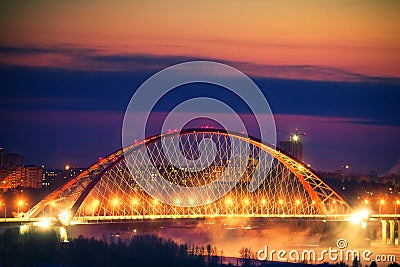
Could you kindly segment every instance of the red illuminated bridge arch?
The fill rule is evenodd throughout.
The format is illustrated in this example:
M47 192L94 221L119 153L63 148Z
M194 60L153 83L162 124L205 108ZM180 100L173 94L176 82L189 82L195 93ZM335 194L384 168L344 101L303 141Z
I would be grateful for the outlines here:
M66 226L73 220L126 219L231 216L271 217L305 217L326 216L338 214L347 214L351 209L345 200L307 166L286 154L254 139L235 133L212 129L192 129L165 133L142 140L115 152L102 159L46 197L25 214L24 218L55 217ZM171 183L186 187L200 187L218 179L235 157L240 159L243 146L249 147L250 157L245 160L234 160L235 164L233 170L244 170L238 177L237 181L229 192L212 202L200 205L181 206L179 201L188 196L177 196L176 202L168 204L148 194L137 182L137 178L155 179L154 167L166 179ZM162 146L162 140L177 141L169 142L169 149L177 158L180 151L186 158L203 162L206 168L195 172L188 167L181 169L167 162ZM212 140L216 146L216 152L212 162L211 155L199 155L200 141L206 138ZM145 154L152 160L153 166L144 165L142 160ZM249 191L249 185L254 178L260 181L257 187ZM131 172L128 168L124 157L129 158ZM232 142L238 145L233 150ZM231 175L238 175L236 171Z

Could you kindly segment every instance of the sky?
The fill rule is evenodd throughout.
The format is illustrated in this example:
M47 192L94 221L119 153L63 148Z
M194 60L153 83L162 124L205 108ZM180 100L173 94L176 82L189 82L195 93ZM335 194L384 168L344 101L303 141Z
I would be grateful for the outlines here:
M400 162L400 63L400 2L388 0L377 1L179 1L1 1L0 6L0 126L0 146L8 152L24 154L26 163L61 168L66 164L84 168L121 147L121 130L124 112L135 90L147 79L164 68L179 63L195 60L210 60L227 64L249 75L259 87L267 100L275 117L279 140L286 140L296 127L307 135L303 137L305 161L317 170L335 170L348 163L352 171L368 173L371 169L385 175Z

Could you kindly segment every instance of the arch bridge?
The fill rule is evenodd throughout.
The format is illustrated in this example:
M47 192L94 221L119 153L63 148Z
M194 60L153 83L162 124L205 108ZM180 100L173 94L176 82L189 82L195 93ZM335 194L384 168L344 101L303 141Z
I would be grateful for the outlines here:
M74 222L82 222L103 220L167 218L203 218L220 216L261 217L296 217L307 218L337 216L348 214L351 208L347 202L314 172L302 163L281 151L254 138L250 138L241 134L212 129L192 129L165 133L136 142L103 158L47 196L24 215L26 220L36 220L42 218L57 218L64 226ZM161 187L159 194L149 194L138 181L156 184L160 176L174 186L190 189L180 193ZM213 183L230 190L210 191L207 186ZM213 144L206 144L204 140L211 140ZM157 196L165 196L164 200ZM150 163L144 159L150 159Z

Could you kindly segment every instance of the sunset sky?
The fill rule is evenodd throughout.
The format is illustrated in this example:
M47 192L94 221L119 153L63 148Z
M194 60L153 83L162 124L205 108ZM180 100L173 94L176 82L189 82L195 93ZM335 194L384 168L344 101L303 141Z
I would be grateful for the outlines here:
M381 174L387 174L400 158L400 1L243 1L1 1L0 6L0 81L1 87L0 110L0 146L11 152L18 152L24 155L27 163L42 164L59 169L66 163L82 168L121 147L121 120L127 105L136 88L149 77L167 66L191 60L211 60L228 64L251 76L267 98L275 116L279 139L286 139L295 127L308 134L305 138L305 159L315 169L334 170L347 163L353 171L377 170Z

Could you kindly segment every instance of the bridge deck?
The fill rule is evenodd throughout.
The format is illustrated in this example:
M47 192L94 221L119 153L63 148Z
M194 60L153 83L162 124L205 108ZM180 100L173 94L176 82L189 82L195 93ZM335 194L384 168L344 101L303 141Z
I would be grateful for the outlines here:
M110 216L94 216L76 217L70 222L73 224L85 224L91 222L123 221L151 220L156 219L201 219L224 218L248 218L293 219L311 219L331 221L350 221L352 216L347 214L335 215L273 215L245 214L223 215L206 215L208 216L194 214L192 215L149 215L141 216L143 215ZM48 221L53 224L58 222L57 218L53 217L49 217L27 218L20 217L16 218L4 218L0 219L0 225L6 223L35 223L44 221ZM400 219L400 214L371 214L370 219L374 220L385 219Z

